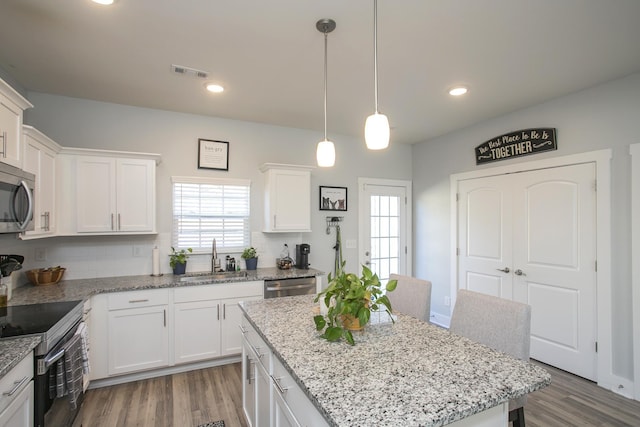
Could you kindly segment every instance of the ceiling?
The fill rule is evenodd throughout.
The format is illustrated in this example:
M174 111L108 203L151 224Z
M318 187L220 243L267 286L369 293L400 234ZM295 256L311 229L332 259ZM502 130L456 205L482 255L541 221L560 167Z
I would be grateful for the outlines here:
M316 130L320 140L323 128L323 35L315 29L316 20L332 17L338 26L328 37L328 136L347 135L363 138L364 121L374 110L373 85L373 0L118 0L109 8L84 0L1 0L0 5L0 66L27 90L123 104ZM484 120L640 71L640 0L378 0L379 111L388 115L392 129L391 142L410 143L420 142ZM204 91L205 80L171 72L172 63L208 72L209 80L225 86L225 93L215 95ZM446 90L456 84L467 84L470 93L460 99L449 96Z

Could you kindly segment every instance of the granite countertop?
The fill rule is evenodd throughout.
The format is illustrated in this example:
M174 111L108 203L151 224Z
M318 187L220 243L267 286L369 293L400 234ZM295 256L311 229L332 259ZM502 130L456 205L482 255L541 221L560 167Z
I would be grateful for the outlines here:
M40 336L29 336L23 337L0 340L0 379L2 378L31 352L35 349L41 341Z
M547 386L551 380L549 373L537 366L498 352L441 328L398 313L396 323L370 325L362 332L354 333L355 346L350 346L344 342L332 343L320 338L313 321L314 310L319 304L313 302L313 296L299 296L241 303L242 310L313 403L325 417L330 425L343 427L367 425L386 426L441 426L472 415L512 399Z
M20 305L61 301L85 300L94 294L135 290L168 288L214 284L252 281L273 280L291 278L317 276L325 273L315 269L297 269L281 270L274 268L260 268L256 270L247 270L247 275L242 277L230 277L222 279L200 280L196 282L181 282L180 279L185 276L176 276L169 274L157 277L153 277L149 275L113 277L86 279L64 280L54 285L37 286L26 284L13 290L13 296L7 305ZM186 276L199 275L201 273L191 273Z

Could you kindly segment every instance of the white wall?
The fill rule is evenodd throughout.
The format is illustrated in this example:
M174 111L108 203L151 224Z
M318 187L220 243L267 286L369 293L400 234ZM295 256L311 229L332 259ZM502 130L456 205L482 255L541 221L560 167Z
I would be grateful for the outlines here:
M488 121L415 145L413 154L414 206L415 276L433 281L432 310L443 316L450 316L450 307L444 305L444 298L450 296L450 264L453 251L450 244L451 229L455 224L451 224L449 178L451 174L493 167L497 165L475 166L474 147L497 135L524 128L545 127L557 127L558 151L499 162L503 165L608 148L612 149L612 310L613 372L627 379L633 379L631 268L630 166L629 145L640 142L638 123L640 116L640 73Z
M260 255L259 266L274 266L283 244L288 242L293 257L296 243L306 242L311 244L310 260L312 267L328 272L333 268L335 233L325 235L326 213L318 210L318 185L348 186L348 211L340 214L345 217L342 227L344 255L350 269L359 271L357 250L344 247L347 239L357 240L357 177L411 179L411 146L397 144L382 152L372 152L365 149L362 139L329 134L336 144L337 159L335 168L312 170L312 233L290 233L267 234L261 232L263 211L262 176L258 169L264 162L315 165L315 145L322 137L321 132L273 126L247 122L126 106L38 93L28 93L28 97L35 107L26 112L25 122L37 128L63 146L160 153L163 161L157 168L157 204L158 236L59 237L25 242L15 240L13 235L0 235L1 252L26 255L25 269L62 264L68 268L65 279L144 274L151 274L151 250L155 244L161 249L162 273L170 272L167 255L171 244L171 196L170 177L174 175L251 179L251 210L252 244L256 246ZM229 172L197 169L197 138L230 141ZM188 262L188 271L202 271L209 268L209 256L193 256ZM46 252L46 261L35 261L36 249ZM319 110L319 126L323 119Z

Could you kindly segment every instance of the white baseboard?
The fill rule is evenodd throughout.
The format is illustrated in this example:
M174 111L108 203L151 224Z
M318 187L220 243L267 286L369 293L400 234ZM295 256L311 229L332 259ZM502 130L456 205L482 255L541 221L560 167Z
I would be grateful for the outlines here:
M92 380L87 388L92 389L120 384L147 379L195 370L224 365L242 361L241 355L236 355L227 357L181 365L174 366L129 374L121 375L114 377Z
M430 318L430 322L437 325L445 328L449 328L450 322L450 316L449 316L434 312L431 312Z
M628 379L613 375L612 375L604 381L598 381L597 385L601 387L609 390L615 393L630 399L634 399L634 385L633 381Z

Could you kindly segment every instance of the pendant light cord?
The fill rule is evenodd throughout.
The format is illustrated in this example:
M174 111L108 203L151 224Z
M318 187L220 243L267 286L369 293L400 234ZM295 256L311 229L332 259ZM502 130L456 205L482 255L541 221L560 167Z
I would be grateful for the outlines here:
M377 62L378 64L377 57L377 0L374 0L374 89L375 111L376 115L378 112L378 67Z
M328 45L327 36L327 32L324 32L324 140L327 141L327 59L328 55L327 54L327 43Z

